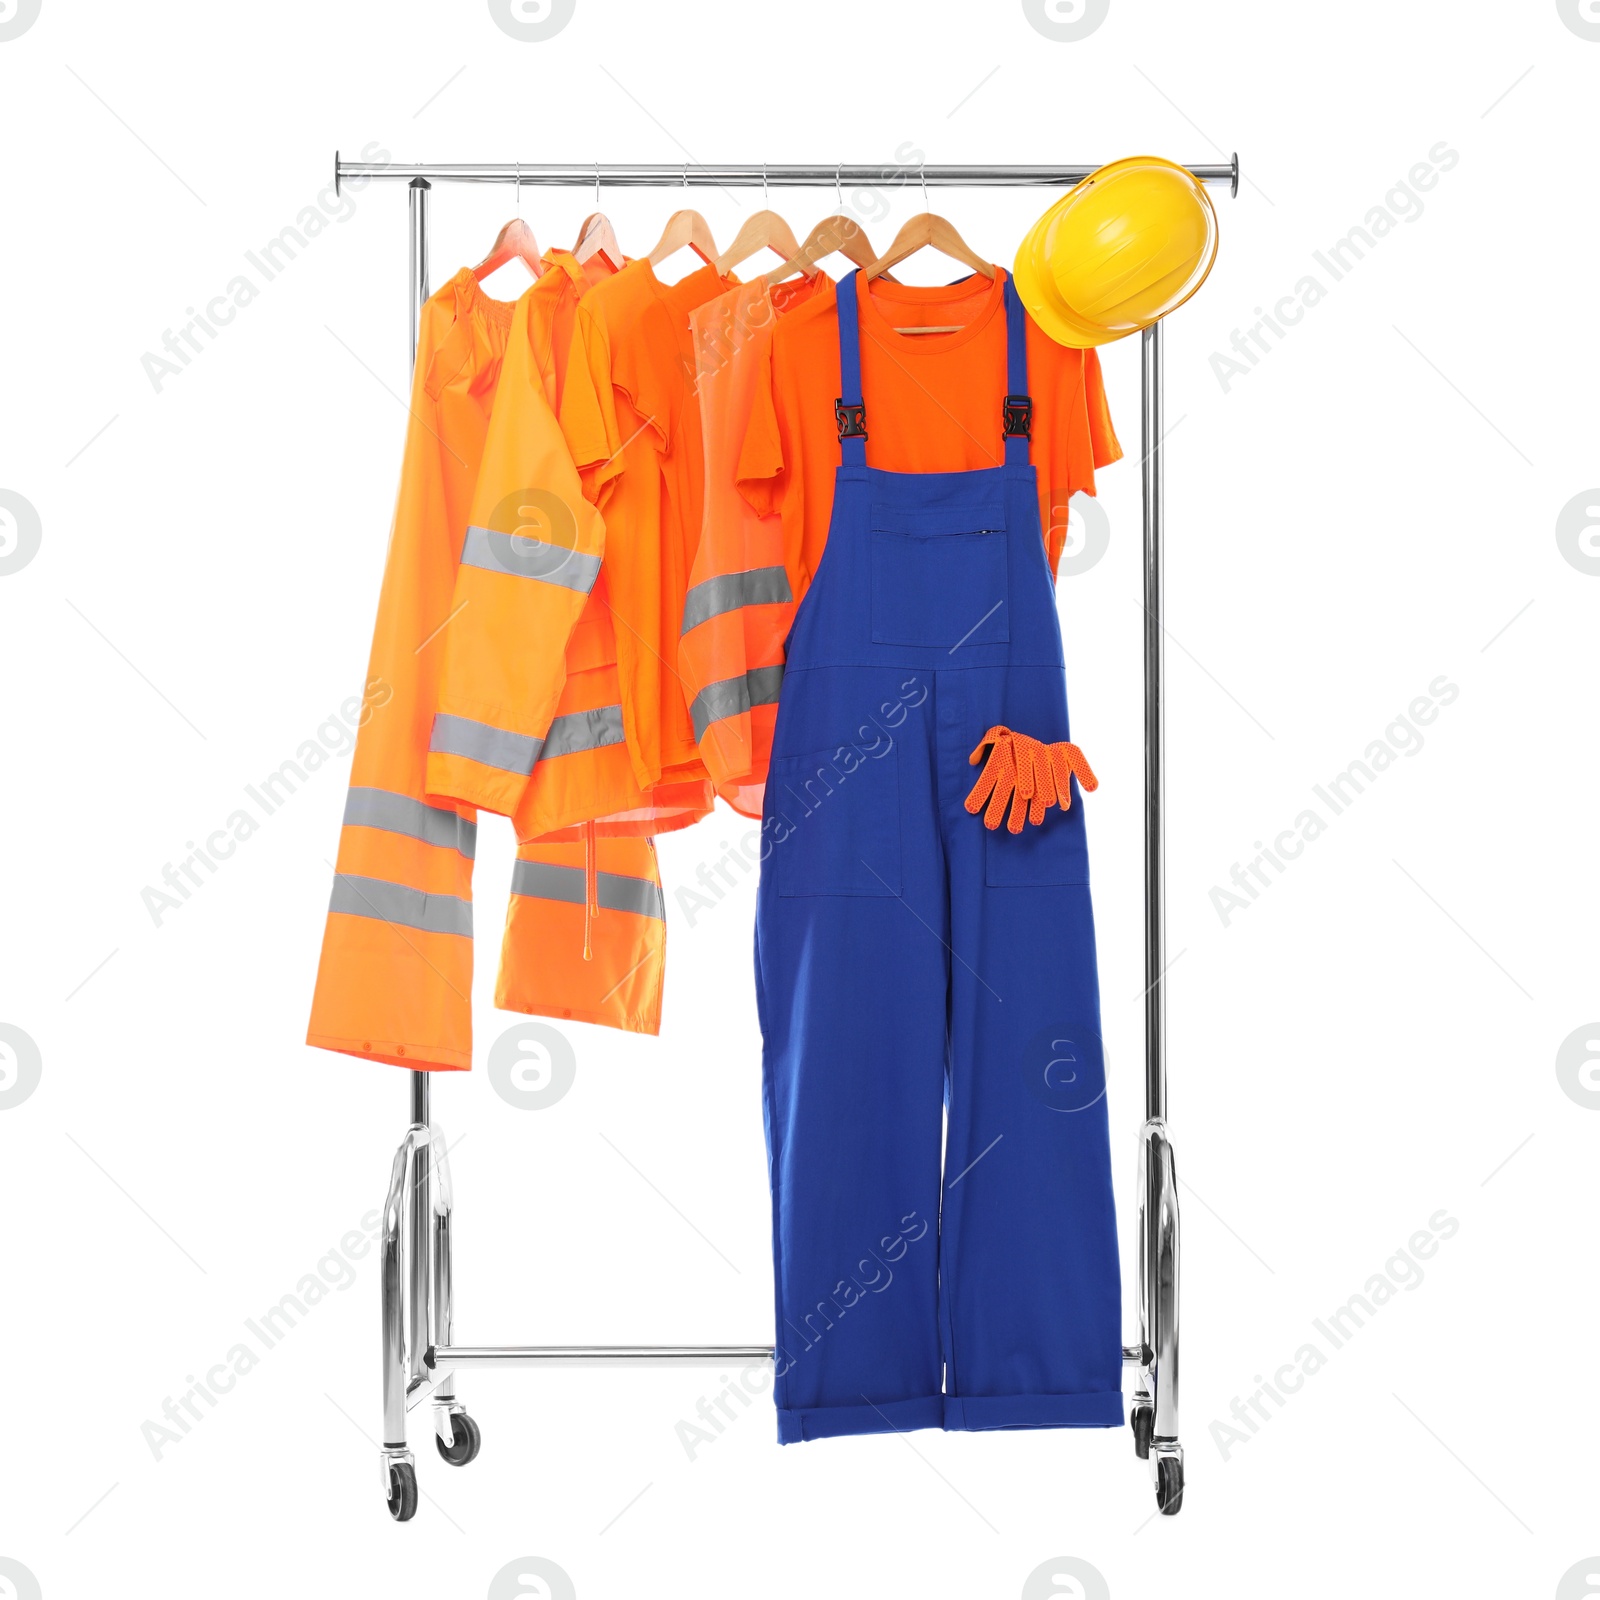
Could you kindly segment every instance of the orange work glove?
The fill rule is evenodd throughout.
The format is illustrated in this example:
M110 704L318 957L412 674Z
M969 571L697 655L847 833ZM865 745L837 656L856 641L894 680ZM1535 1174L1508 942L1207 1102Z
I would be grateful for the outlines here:
M969 813L976 815L988 800L984 818L986 828L997 829L1009 798L1012 804L1007 831L1020 834L1027 820L1038 826L1053 803L1068 811L1071 805L1071 777L1075 774L1085 790L1094 791L1099 783L1077 745L1064 741L1049 745L999 724L988 730L968 759L975 766L989 753L984 769L964 803Z

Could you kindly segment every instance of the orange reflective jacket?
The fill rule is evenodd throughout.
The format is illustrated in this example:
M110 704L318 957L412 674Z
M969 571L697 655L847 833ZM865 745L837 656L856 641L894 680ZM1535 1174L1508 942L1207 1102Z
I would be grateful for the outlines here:
M472 871L477 829L473 809L430 799L425 782L426 753L441 658L440 637L451 621L457 559L513 316L511 304L493 301L464 270L427 302L423 310L406 447L369 668L368 717L358 736L308 1036L310 1044L418 1068L469 1068L471 1061ZM653 849L644 839L601 838L588 851L584 840L532 840L519 847L496 1002L509 1009L588 1020L648 1033L658 1028L665 919ZM592 959L585 961L585 922L592 920ZM597 903L602 914L591 919L584 908Z
M587 495L557 415L567 378L578 370L580 338L572 338L570 355L562 333L582 323L590 285L584 269L566 252L550 252L551 267L523 299L510 340L462 550L431 736L426 780L431 794L511 815L524 840L591 822L602 836L653 834L688 825L711 809L712 795L702 769L646 773L631 754L618 654L639 650L633 626L617 637L609 572L601 570L607 529Z
M554 407L547 385L506 383L497 406L457 582L454 622L448 634L428 771L431 794L512 814L523 837L594 819L601 830L639 828L655 833L686 825L712 809L712 791L695 741L677 661L692 530L698 538L703 463L688 316L693 307L730 284L708 267L665 287L641 259L584 295L577 307L563 388Z

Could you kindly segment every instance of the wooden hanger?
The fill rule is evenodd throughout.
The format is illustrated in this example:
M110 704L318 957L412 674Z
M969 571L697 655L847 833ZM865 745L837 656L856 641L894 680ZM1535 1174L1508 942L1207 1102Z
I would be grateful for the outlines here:
M688 246L708 265L713 264L718 254L718 248L709 225L701 214L691 209L683 209L673 213L656 245L647 256L652 267L657 266L681 248Z
M800 247L788 223L774 211L764 209L752 215L744 224L728 249L716 258L714 265L719 276L725 276L733 267L755 255L763 249L771 249L783 259L800 254Z
M480 283L493 272L513 259L521 259L536 279L543 273L543 265L540 249L530 227L519 217L515 217L502 228L488 254L472 271L475 279Z
M870 281L922 248L933 248L993 281L996 271L994 265L982 259L967 245L953 225L946 219L930 212L924 212L909 219L896 236L888 251L863 269L863 281Z
M876 260L877 254L860 223L840 211L820 221L811 231L802 245L776 269L766 275L767 284L774 285L795 274L811 272L824 257L838 252L859 267L866 267Z
M571 252L580 264L598 254L602 255L614 270L620 270L626 261L611 223L604 213L597 210L585 218L580 228L578 239Z
M626 260L609 219L600 209L600 165L597 159L595 166L595 209L583 220L572 254L580 265L599 253L614 270L621 270Z
M993 282L996 272L994 265L982 259L967 245L953 225L945 218L927 211L909 219L896 236L888 251L861 271L862 282L870 282L920 249L933 248ZM909 334L934 334L960 331L964 324L897 327L894 331Z

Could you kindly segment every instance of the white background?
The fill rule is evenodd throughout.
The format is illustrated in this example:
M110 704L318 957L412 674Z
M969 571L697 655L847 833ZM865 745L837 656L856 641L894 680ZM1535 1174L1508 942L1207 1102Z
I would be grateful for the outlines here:
M585 0L553 39L516 42L485 6L124 7L46 0L35 24L0 45L4 209L0 485L37 509L40 552L0 581L4 756L0 1020L38 1046L39 1087L0 1115L1 1552L44 1594L479 1596L518 1557L556 1562L578 1596L1592 1594L1568 1569L1596 1554L1593 1227L1600 1085L1563 1092L1557 1049L1595 1019L1595 553L1563 558L1559 513L1596 481L1594 131L1600 28L1553 2L1359 8L1113 2L1090 38L1052 41L1015 4L652 5ZM302 1044L349 764L332 760L160 928L139 897L360 686L399 463L407 382L405 189L373 184L158 394L140 361L327 188L334 156L371 141L398 160L863 161L1095 161L1148 150L1193 162L1243 157L1214 276L1169 326L1171 1123L1183 1185L1183 1515L1161 1519L1127 1430L853 1438L779 1449L765 1396L691 1460L677 1434L717 1372L481 1374L461 1384L486 1441L463 1472L440 1463L414 1413L422 1509L398 1528L380 1499L377 1272L372 1253L159 1461L140 1430L229 1349L379 1204L407 1108L403 1075ZM475 1072L436 1081L435 1108L456 1149L458 1332L468 1342L768 1341L772 1294L747 885L693 923L672 903L667 1007L659 1041L563 1025L579 1059L574 1089L547 1111L513 1109L487 1081L495 943L513 846L492 818L481 835ZM1091 815L1124 1265L1132 1266L1135 1133L1141 1118L1138 348L1132 340L1104 354L1127 461L1102 475L1110 551L1060 588L1076 732L1103 779ZM1460 694L1284 874L1225 925L1210 896L1443 674ZM1460 160L1340 282L1314 263L1442 141ZM432 282L479 258L514 207L510 190L437 190ZM1341 1350L1315 1331L1443 1209L1460 1227ZM1007 262L1046 194L935 192L974 247ZM1208 359L1312 271L1329 293L1225 391ZM1218 1440L1230 1409L1313 1341L1328 1362L1243 1443ZM677 195L621 190L603 196L626 250L648 251ZM743 825L726 812L661 847L668 896ZM593 192L525 190L520 207L542 243L570 243ZM923 199L895 184L854 198L880 247ZM691 195L725 241L760 193ZM833 206L833 192L773 191L799 233ZM1092 1564L1105 1591L1049 1568L1061 1556Z

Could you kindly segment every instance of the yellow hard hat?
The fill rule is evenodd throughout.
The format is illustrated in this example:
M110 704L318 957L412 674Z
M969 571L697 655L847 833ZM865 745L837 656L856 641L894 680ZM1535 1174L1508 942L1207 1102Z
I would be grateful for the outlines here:
M1026 233L1013 264L1016 286L1024 307L1047 335L1067 347L1086 348L1118 340L1159 320L1194 294L1210 271L1217 252L1218 229L1215 211L1202 183L1185 168L1156 156L1126 158L1098 169L1051 206Z

